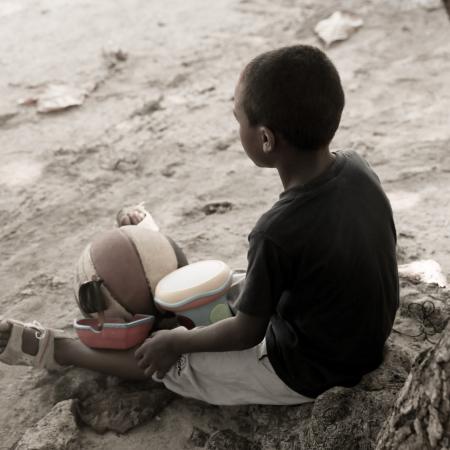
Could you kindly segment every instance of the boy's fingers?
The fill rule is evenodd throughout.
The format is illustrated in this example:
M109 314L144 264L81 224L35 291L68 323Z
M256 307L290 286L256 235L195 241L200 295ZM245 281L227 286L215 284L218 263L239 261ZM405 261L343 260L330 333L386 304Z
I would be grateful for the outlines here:
M143 357L142 359L138 359L137 362L137 366L142 369L145 369L146 367L145 363L144 365Z
M150 378L155 373L156 369L155 370L154 366L150 365L144 372L146 376Z
M144 369L149 366L149 363L148 358L147 358L144 356L137 359L137 364L140 368Z
M139 359L145 356L145 347L148 342L150 338L146 338L142 343L136 350L134 354L137 359Z
M144 369L151 365L151 358L147 357L149 356L145 354L136 354L137 352L135 354L135 355L138 367L139 367L142 369Z
M143 354L142 344L135 352L134 354L136 359L139 360L142 358Z

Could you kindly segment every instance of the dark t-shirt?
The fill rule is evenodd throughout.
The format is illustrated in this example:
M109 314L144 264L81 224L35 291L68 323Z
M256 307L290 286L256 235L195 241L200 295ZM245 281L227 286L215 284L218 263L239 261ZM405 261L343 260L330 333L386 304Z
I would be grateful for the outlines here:
M374 369L381 363L384 344L391 330L399 301L398 277L395 248L396 234L391 207L377 177L366 161L354 152L336 152L336 160L326 172L306 186L290 189L282 193L279 200L259 220L249 236L248 266L245 286L238 302L238 309L246 314L271 317L266 336L268 356L277 374L290 387L304 396L314 397L334 386L353 386L359 382L362 375Z

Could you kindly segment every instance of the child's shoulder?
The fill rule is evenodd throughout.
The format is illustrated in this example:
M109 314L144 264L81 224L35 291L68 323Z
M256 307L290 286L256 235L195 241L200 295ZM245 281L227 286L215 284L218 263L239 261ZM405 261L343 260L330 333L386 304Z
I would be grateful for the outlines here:
M342 185L350 189L344 189L350 197L360 197L359 188L363 191L367 189L372 190L382 191L378 177L369 164L356 150L341 150L336 152L336 161L332 170L312 186L305 188L294 188L283 192L270 209L261 215L252 231L250 236L262 235L271 238L278 237L279 240L284 241L283 236L287 237L291 233L297 233L303 227L309 229L314 228L314 222L317 222L319 216L323 218L328 214L335 214L334 206L338 201L335 197L341 196L339 200L342 201ZM352 198L347 199L352 204Z
M295 207L290 200L280 196L280 199L273 204L271 208L262 214L257 221L249 236L249 239L268 239L276 243L280 246L284 240L283 236L288 232L287 230L295 219Z
M360 170L366 172L368 171L373 172L373 170L367 159L361 155L361 154L354 150L342 150L335 153L341 155L347 160L348 170Z
M375 183L380 188L380 180L378 176L370 164L369 161L362 156L356 151L352 150L346 150L339 152L345 157L347 161L346 166L346 174L353 178L353 182L359 183L363 177L371 183Z

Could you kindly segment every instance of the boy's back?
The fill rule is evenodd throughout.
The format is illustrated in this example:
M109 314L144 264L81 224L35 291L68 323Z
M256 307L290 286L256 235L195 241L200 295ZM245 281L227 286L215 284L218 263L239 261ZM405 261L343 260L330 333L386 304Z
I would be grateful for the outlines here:
M305 186L290 189L282 193L279 200L259 221L250 235L249 263L246 286L239 304L239 310L247 314L262 315L272 314L266 337L269 359L280 378L294 390L308 397L314 397L333 385L355 385L362 375L376 368L382 360L383 345L391 330L398 303L398 281L395 249L396 237L391 208L376 176L365 161L354 152L337 152L335 161L325 173Z

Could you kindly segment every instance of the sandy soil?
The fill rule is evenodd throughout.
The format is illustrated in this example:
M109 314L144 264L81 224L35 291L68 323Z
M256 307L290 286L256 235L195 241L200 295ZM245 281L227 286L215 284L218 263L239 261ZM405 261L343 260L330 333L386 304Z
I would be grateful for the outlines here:
M449 113L450 27L443 7L428 10L414 1L390 0L365 1L261 0L217 0L213 2L173 0L82 1L54 0L0 0L0 170L1 314L20 319L33 319L67 329L78 314L71 289L72 268L82 248L98 232L112 226L115 213L122 205L144 200L164 230L182 245L192 261L208 257L221 258L234 267L245 266L246 236L260 214L274 202L282 189L276 172L254 168L241 149L232 112L233 88L240 70L253 55L278 46L299 43L320 44L313 32L315 24L339 8L354 12L364 19L364 26L347 41L333 46L327 51L340 71L347 96L345 115L332 147L356 149L372 163L392 201L399 235L399 253L402 261L433 258L450 274L449 214L450 198L450 117ZM9 447L52 406L52 390L55 378L37 370L0 366L0 446ZM85 443L100 448L182 448L194 425L223 419L223 410L211 407L209 417L197 417L195 402L177 400L156 420L123 438L110 433L100 437L85 429ZM42 115L32 106L18 106L18 100L38 94L50 82L97 86L82 106L62 113ZM116 46L129 53L128 59L111 66L102 58L102 49ZM212 202L228 202L214 214L205 214L202 208ZM228 421L233 415L233 409L227 409Z

